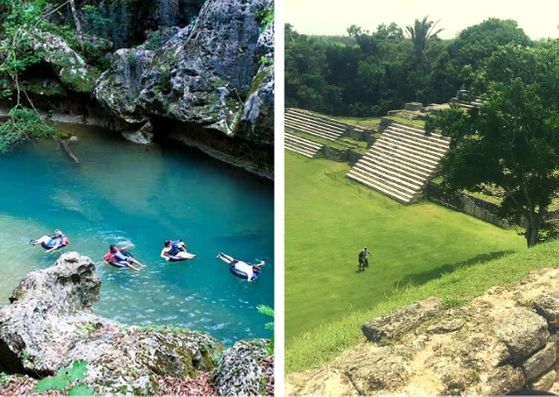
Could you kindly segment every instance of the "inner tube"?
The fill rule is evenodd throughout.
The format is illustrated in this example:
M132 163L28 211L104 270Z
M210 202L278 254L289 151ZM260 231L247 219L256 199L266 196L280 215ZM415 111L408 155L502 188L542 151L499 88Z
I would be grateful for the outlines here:
M125 265L120 263L112 262L108 262L109 265L119 268L123 268L128 266Z
M183 258L174 258L168 257L168 261L173 262L179 262L195 258L196 256L196 255L191 253L187 253L188 256Z
M56 250L60 249L68 245L69 244L69 240L68 237L64 236L63 236L62 240L62 244L57 247ZM46 243L42 242L41 245L42 248L46 250L49 250L53 248L53 247L47 245ZM49 242L53 240L52 238Z
M230 264L229 268L231 273L235 276L242 279L248 280L248 276L247 273L241 271L235 268L235 263L238 261L234 261ZM260 270L254 269L253 272L253 276L251 280L252 281L254 281L258 279L261 272Z

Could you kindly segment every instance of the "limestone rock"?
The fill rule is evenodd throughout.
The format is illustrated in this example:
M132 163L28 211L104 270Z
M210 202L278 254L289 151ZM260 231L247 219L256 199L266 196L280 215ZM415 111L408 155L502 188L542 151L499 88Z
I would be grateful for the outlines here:
M217 130L229 135L236 135L253 143L269 145L273 144L273 68L270 63L273 56L273 24L259 18L274 8L271 0L207 0L203 5L197 18L185 28L175 29L173 34L161 41L157 48L151 48L147 42L135 49L121 49L116 53L112 68L100 77L94 95L112 113L128 122L139 123L154 115L187 123L194 123L206 128ZM130 61L135 59L134 66L130 67Z
M61 255L54 266L30 273L14 291L10 299L11 303L0 308L0 370L19 373L30 373L41 376L53 374L58 370L70 366L75 360L87 360L87 383L101 394L125 390L130 393L141 394L153 394L157 392L151 380L156 375L174 376L179 379L193 378L199 370L210 370L215 366L213 356L222 350L221 344L210 336L188 330L163 327L152 329L125 326L98 316L90 308L99 298L100 281L95 272L95 267L89 258L71 252Z
M557 370L552 370L540 376L537 380L536 380L532 383L531 388L532 390L545 391L549 390L553 385L556 379L557 374Z
M64 85L77 92L86 93L90 93L98 76L98 72L88 66L83 58L67 44L65 40L54 34L36 29L22 32L25 39L23 42L29 42L35 55L42 58L43 62L50 64L60 80Z
M542 315L549 323L553 324L557 324L559 321L559 295L552 295L545 293L540 295L533 300L533 304L538 314Z
M549 343L547 346L530 357L524 362L522 366L524 370L526 377L528 381L532 381L551 368L552 368L556 360L556 348L555 343Z
M214 386L217 392L221 395L233 395L254 396L267 394L266 390L266 386L269 382L273 382L273 364L271 367L269 360L265 360L270 356L267 350L268 341L264 340L253 340L236 342L233 347L225 351L214 376Z
M121 133L124 138L134 143L147 145L151 143L154 137L153 128L151 122L147 121L141 128L135 131L122 131Z
M378 342L382 340L393 340L398 339L403 335L413 330L420 324L426 320L433 317L442 311L442 304L440 300L436 299L430 299L423 301L414 303L400 310L398 310L387 316L375 319L362 326L362 330L367 339L373 342Z
M514 308L510 315L497 325L496 336L506 344L512 356L513 361L518 362L545 346L549 334L547 330L547 323L542 317L527 309L523 308Z

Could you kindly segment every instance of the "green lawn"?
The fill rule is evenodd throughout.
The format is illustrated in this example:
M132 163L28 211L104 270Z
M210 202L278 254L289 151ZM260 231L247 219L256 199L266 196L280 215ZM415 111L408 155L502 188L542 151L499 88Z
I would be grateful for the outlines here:
M362 127L366 128L369 127L377 127L380 122L381 117L357 117L335 116L326 116L328 117L345 123Z
M525 251L524 239L511 230L504 230L469 216L426 202L404 206L346 178L348 164L316 159L308 159L287 151L285 155L286 177L286 206L285 243L286 257L285 292L287 368L291 371L320 363L340 349L355 343L360 336L359 321L349 321L354 326L347 326L346 318L361 319L359 315L371 310L381 302L390 305L393 301L398 303L391 294L420 286L460 268L508 255L515 251ZM369 270L357 274L357 255L362 246L368 246L372 253ZM343 325L336 331L324 331L341 321Z

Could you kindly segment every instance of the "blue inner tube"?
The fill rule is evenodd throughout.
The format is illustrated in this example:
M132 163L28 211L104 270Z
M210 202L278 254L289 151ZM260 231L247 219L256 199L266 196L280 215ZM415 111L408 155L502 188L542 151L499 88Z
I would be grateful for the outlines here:
M240 271L239 270L235 268L235 265L236 261L229 265L230 272L237 277L243 279L248 279L248 275L244 272ZM258 279L261 272L261 271L255 269L254 271L253 269L253 277L250 281L254 281Z

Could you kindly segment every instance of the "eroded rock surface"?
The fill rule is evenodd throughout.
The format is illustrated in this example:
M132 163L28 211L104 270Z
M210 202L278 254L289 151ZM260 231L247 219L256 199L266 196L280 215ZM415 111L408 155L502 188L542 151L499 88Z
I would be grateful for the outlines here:
M156 47L148 42L137 48L118 50L114 56L112 67L99 78L94 92L96 99L115 115L130 123L141 123L154 115L188 123L193 123L231 135L236 135L258 144L273 145L273 25L264 16L274 8L270 0L208 0L203 5L197 18L187 27L163 30Z
M559 336L557 321L559 313L559 269L545 269L531 274L526 281L507 289L496 287L462 308L450 308L434 298L412 304L389 315L369 321L362 329L368 340L343 353L326 366L288 376L286 381L288 395L330 395L330 389L342 390L343 394L382 395L395 393L401 395L498 395L520 390L559 391L557 379Z
M13 292L10 298L11 303L0 308L0 371L38 376L50 375L78 360L85 360L87 364L86 384L92 386L97 393L128 392L138 394L158 394L158 384L194 385L219 364L218 374L229 373L230 358L241 366L236 368L236 381L247 387L242 389L246 395L255 394L253 385L270 380L258 365L262 358L265 341L239 342L231 349L225 352L221 363L215 362L223 350L222 344L207 334L171 327L143 328L123 325L96 315L92 310L92 305L99 300L100 280L90 259L74 252L61 255L53 267L30 273ZM216 379L220 379L220 392L230 396L231 379L217 374Z
M270 355L267 348L269 342L265 340L239 341L231 348L225 352L215 373L214 378L214 386L217 392L222 395L270 395L268 386L271 384L273 393L273 362L269 361Z

